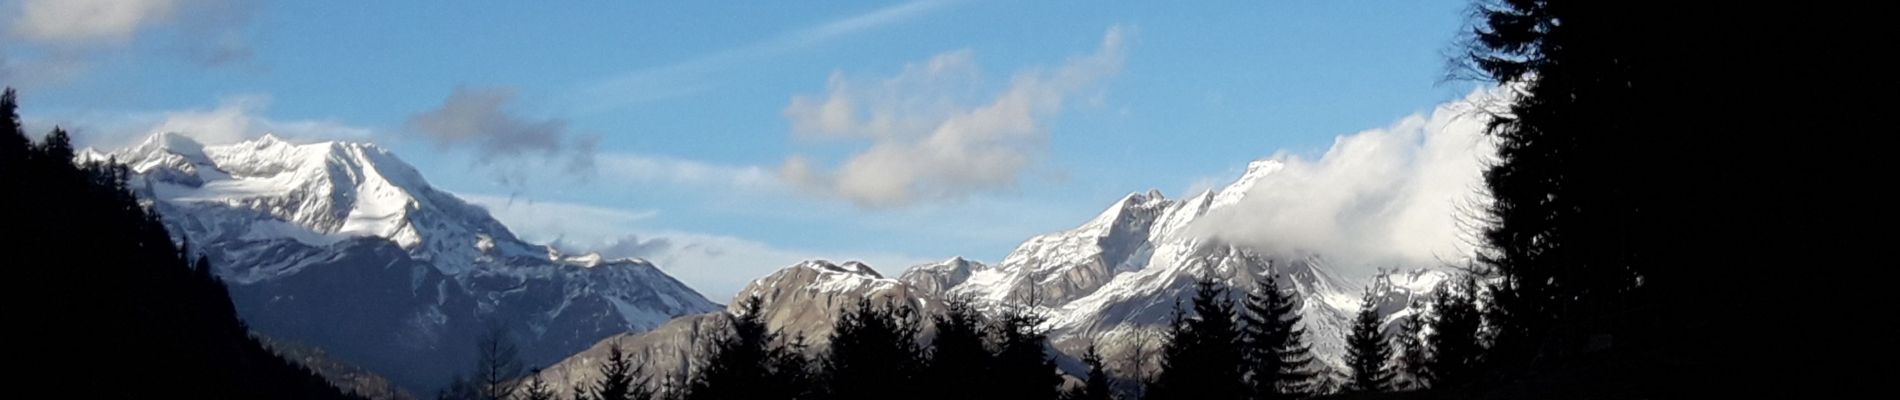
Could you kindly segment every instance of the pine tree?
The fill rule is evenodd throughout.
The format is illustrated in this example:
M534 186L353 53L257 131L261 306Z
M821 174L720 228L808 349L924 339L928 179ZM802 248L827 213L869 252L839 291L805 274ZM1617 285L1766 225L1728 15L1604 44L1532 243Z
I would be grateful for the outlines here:
M772 358L777 335L769 331L762 319L762 300L756 296L744 299L737 314L726 314L722 330L716 333L700 371L689 380L685 400L748 399L789 399L784 392L773 392Z
M1753 7L1689 2L1486 0L1477 2L1462 60L1473 75L1510 91L1508 108L1494 109L1488 134L1498 147L1484 174L1490 201L1484 206L1481 263L1486 271L1484 380L1520 381L1610 364L1631 381L1652 380L1660 387L1731 387L1735 376L1763 364L1803 364L1766 361L1771 356L1806 357L1834 352L1758 348L1760 341L1814 342L1784 337L1798 332L1753 331L1775 339L1759 340L1732 332L1727 321L1752 319L1762 305L1738 303L1771 299L1750 292L1765 285L1794 288L1825 286L1781 281L1790 275L1747 269L1819 262L1842 245L1834 225L1872 215L1850 190L1861 186L1810 177L1841 176L1875 168L1860 161L1880 158L1840 155L1835 141L1785 139L1772 132L1859 132L1865 118L1812 118L1816 115L1857 115L1862 96L1844 95L1840 85L1815 85L1803 77L1866 69L1852 50L1839 57L1814 57L1820 43L1854 43L1870 34L1837 27L1867 25L1813 17L1865 14L1834 7ZM1770 172L1738 167L1758 163L1762 154L1777 154ZM1581 385L1549 390L1578 397L1576 389L1631 385ZM1811 394L1791 396L1752 391L1754 397L1816 397ZM1825 21L1822 26L1791 26L1787 21ZM1846 91L1877 92L1881 89L1851 85ZM1764 231L1808 233L1799 235L1762 235ZM1651 394L1625 397L1705 397Z
M1201 399L1236 400L1248 397L1248 389L1243 378L1244 356L1242 352L1234 305L1222 283L1209 276L1205 276L1196 281L1191 317L1177 306L1169 330L1169 340L1162 350L1161 369L1146 393L1148 399Z
M538 369L531 372L527 382L520 389L516 398L520 400L555 400L556 394L543 378L541 370Z
M1301 318L1297 311L1297 305L1291 293L1279 288L1276 277L1270 274L1266 279L1257 281L1245 304L1243 339L1248 345L1246 349L1250 385L1254 399L1298 398L1311 393L1314 375L1312 354L1304 339L1304 329L1299 326Z
M1368 287L1346 343L1347 347L1346 363L1352 375L1346 390L1361 393L1384 392L1390 388L1391 372L1388 364L1391 357L1389 343L1383 332L1374 289Z
M1041 327L1044 319L1029 308L1007 310L997 317L992 325L993 346L995 350L990 376L994 381L995 397L1009 399L1054 399L1059 396L1062 379L1047 351L1047 334Z
M1083 384L1080 388L1080 393L1072 397L1077 400L1110 400L1114 398L1112 382L1105 369L1102 357L1094 345L1090 345L1086 350L1083 356L1083 363L1088 366L1089 370Z
M1652 103L1650 96L1706 73L1697 70L1690 76L1652 76L1684 58L1675 54L1687 46L1667 42L1639 33L1705 17L1698 15L1657 19L1652 7L1613 1L1577 2L1516 0L1482 3L1464 61L1477 72L1515 91L1509 109L1492 117L1487 132L1498 146L1497 158L1483 174L1492 199L1485 208L1481 265L1497 277L1491 292L1497 360L1521 368L1535 359L1554 360L1582 350L1587 336L1606 332L1617 325L1604 323L1631 308L1634 290L1656 284L1654 273L1670 273L1704 261L1701 255L1664 268L1647 270L1643 263L1657 261L1644 251L1670 252L1700 235L1650 235L1644 228L1713 206L1704 192L1685 196L1689 182L1707 182L1722 174L1681 174L1688 169L1708 167L1682 161L1726 140L1685 140L1694 129L1675 131L1655 127L1695 119L1680 112L1693 104ZM1668 53L1663 59L1637 49ZM1694 200L1689 204L1669 204L1677 200Z
M921 388L915 386L915 379L923 366L917 340L918 322L912 308L906 304L894 301L882 307L875 305L871 298L860 298L852 308L848 310L835 322L829 349L824 358L825 378L824 390L831 399L844 400L867 400L917 396Z
M45 159L52 161L57 161L72 162L76 155L76 151L72 145L70 136L63 128L55 127L52 131L42 143L42 149Z
M1200 341L1190 326L1191 318L1178 299L1171 310L1165 334L1166 341L1161 348L1157 371L1151 381L1144 386L1143 400L1167 400L1185 396L1185 392L1192 388L1194 374L1191 370L1196 367L1190 359L1199 354L1195 349Z
M985 321L968 298L954 297L946 301L941 313L933 317L933 328L935 334L930 343L930 356L922 378L926 387L934 388L923 394L929 398L947 400L978 398L995 389L989 384L994 357L986 345Z
M1474 278L1467 276L1460 280L1447 281L1437 290L1432 301L1435 315L1430 322L1432 333L1426 337L1426 345L1434 351L1426 367L1432 373L1434 385L1454 385L1466 382L1480 365L1485 352L1482 336L1482 312L1476 304L1477 292L1477 283Z
M591 388L593 400L649 400L653 398L653 394L639 364L624 350L620 343L616 342L609 347L609 355L599 368L599 377Z
M1403 320L1399 334L1394 340L1399 353L1395 369L1406 390L1418 390L1428 388L1432 379L1428 364L1430 351L1424 339L1422 331L1428 320L1423 305L1416 302L1411 308L1417 311Z
M782 346L775 346L771 356L771 393L775 393L782 398L797 399L814 398L817 383L811 360L808 355L810 349L804 336L800 334L794 336Z
M18 107L16 91L8 86L0 95L0 171L6 171L4 176L12 177L16 175L26 158L31 144L25 134L17 111ZM8 187L20 187L17 181L11 179L0 182Z

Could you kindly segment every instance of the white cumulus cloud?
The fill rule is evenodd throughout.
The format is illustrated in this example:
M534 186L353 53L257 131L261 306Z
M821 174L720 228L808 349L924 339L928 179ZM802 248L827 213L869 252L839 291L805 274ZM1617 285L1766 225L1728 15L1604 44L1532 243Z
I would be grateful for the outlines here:
M17 13L10 30L13 34L30 39L51 42L73 43L78 42L124 42L130 40L135 32L141 28L170 20L179 4L177 0L22 0L17 5Z
M782 114L791 122L794 137L808 140L862 142L866 147L834 167L806 155L792 155L779 169L785 179L803 188L847 199L863 207L898 207L922 200L955 199L977 192L1010 190L1017 185L1025 171L1044 157L1048 133L1046 122L1062 110L1065 100L1118 73L1124 61L1124 32L1118 27L1109 29L1095 53L1072 58L1055 69L1034 68L1016 73L1004 90L991 96L980 96L980 70L971 51L952 51L906 67L897 75L886 79L856 80L834 72L822 96L794 96Z
M255 1L246 0L0 0L6 16L0 18L0 27L9 43L20 46L0 46L7 54L0 58L0 76L17 75L24 77L69 79L74 72L55 74L52 68L69 71L84 69L94 58L154 36L159 47L205 65L218 65L243 62L250 59L252 52L244 32L256 8Z

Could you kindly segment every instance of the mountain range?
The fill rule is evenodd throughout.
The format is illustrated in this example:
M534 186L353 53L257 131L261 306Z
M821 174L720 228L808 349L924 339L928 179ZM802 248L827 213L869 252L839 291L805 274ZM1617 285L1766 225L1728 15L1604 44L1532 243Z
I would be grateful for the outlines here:
M1330 370L1344 371L1345 336L1366 291L1371 290L1386 330L1394 330L1450 274L1436 269L1419 268L1357 279L1338 271L1319 253L1269 254L1195 234L1188 228L1210 212L1238 203L1258 180L1283 168L1279 161L1265 160L1252 163L1245 174L1230 185L1181 200L1172 200L1155 191L1128 194L1092 219L1073 229L1031 237L994 266L957 257L940 262L911 266L894 278L861 263L812 260L789 266L751 283L730 301L732 313L746 298L759 297L768 327L816 346L823 345L840 308L866 296L884 303L905 303L929 313L951 298L969 299L984 311L995 312L1011 307L1027 307L1045 318L1057 363L1073 375L1085 372L1077 357L1094 344L1117 371L1131 371L1137 362L1154 371L1166 324L1177 305L1190 300L1195 279L1208 276L1225 282L1238 296L1271 273L1282 290L1293 290L1308 338L1317 359ZM704 338L698 334L721 323L716 313L677 320L653 332L632 332L612 337L548 369L565 388L589 382L610 345L619 344L645 356L651 373L677 376L691 368L692 352Z
M643 260L564 254L548 246L525 243L483 209L431 186L416 170L385 149L370 144L339 142L293 144L272 136L227 145L205 146L184 135L160 132L133 146L106 154L89 148L79 153L80 160L113 160L127 165L136 176L131 185L178 239L209 258L229 287L239 313L255 332L320 348L335 358L374 371L411 390L429 390L444 384L456 372L472 368L476 340L499 329L518 343L523 361L533 366L557 361L615 333L650 330L675 317L715 311L721 307Z
M674 375L685 370L726 307L709 300L645 260L570 254L519 239L485 210L429 185L420 173L388 151L371 144L330 141L295 145L273 136L209 147L180 134L160 133L132 147L108 153L86 149L79 159L125 162L136 175L135 192L155 209L177 238L209 257L229 286L240 314L258 333L320 348L331 358L372 370L411 390L431 390L472 365L475 340L502 331L519 344L526 365L545 365L559 387L572 387L588 380L608 346L618 343L644 356L649 374ZM1031 237L995 265L959 258L909 267L892 277L860 262L805 261L755 280L727 303L735 305L752 296L762 299L768 326L821 347L840 308L868 295L882 302L904 302L929 312L952 297L968 299L987 312L1023 307L1047 318L1053 353L1065 369L1079 368L1073 356L1094 344L1118 370L1152 362L1166 321L1200 276L1222 280L1234 288L1248 288L1271 273L1283 289L1295 291L1310 343L1323 366L1343 367L1344 337L1363 292L1370 289L1389 328L1416 311L1411 307L1449 274L1426 268L1365 278L1343 273L1322 254L1260 251L1196 233L1192 227L1211 212L1239 203L1259 180L1284 168L1278 160L1255 161L1234 183L1177 200L1155 191L1131 193L1073 229Z

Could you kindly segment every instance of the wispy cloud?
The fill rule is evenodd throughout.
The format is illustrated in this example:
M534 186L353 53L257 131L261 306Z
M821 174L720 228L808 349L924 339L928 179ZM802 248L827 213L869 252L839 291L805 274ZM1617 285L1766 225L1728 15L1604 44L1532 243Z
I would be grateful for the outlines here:
M566 173L590 178L595 170L594 152L598 137L569 135L566 120L557 118L533 118L519 115L511 107L516 94L512 89L496 87L481 88L457 87L439 107L413 115L407 122L408 131L421 136L443 149L469 147L477 152L477 161L481 164L498 167L504 182L517 181L516 176L524 174L523 169L495 165L500 161L517 161L524 156L535 154L551 159L565 159Z
M671 256L674 245L673 241L665 237L649 238L634 234L630 234L617 239L611 240L603 245L576 244L561 240L554 241L550 245L567 254L595 253L609 259L630 258L635 258L652 260L658 258Z
M579 240L587 242L625 236L635 224L660 215L656 210L630 210L561 202L537 201L511 196L501 196L478 194L457 194L458 197L487 209L491 215L504 222L514 231L539 235L539 240Z
M771 41L757 45L763 51L783 51L805 46L809 46L851 34L916 18L953 3L949 0L919 0L887 7L778 37Z
M802 29L782 33L752 44L710 53L694 58L662 66L630 71L589 85L578 92L575 107L582 114L596 113L643 102L690 94L708 89L715 84L712 75L725 69L796 50L811 47L846 36L913 19L952 4L956 0L916 0Z
M773 170L756 166L727 165L663 156L621 152L597 153L596 160L601 179L643 184L657 183L691 187L753 191L772 191L786 187Z
M822 96L794 96L783 112L798 138L868 142L868 147L834 168L800 154L786 159L780 174L800 187L850 200L859 206L877 208L905 206L920 200L961 199L974 193L1012 190L1024 172L1044 156L1048 139L1047 120L1060 112L1069 98L1120 72L1123 61L1125 40L1122 28L1109 28L1095 53L1071 58L1055 69L1032 68L1016 73L1007 88L977 104L971 104L972 88L980 87L980 72L969 50L946 52L923 62L909 65L895 77L858 81L834 72Z

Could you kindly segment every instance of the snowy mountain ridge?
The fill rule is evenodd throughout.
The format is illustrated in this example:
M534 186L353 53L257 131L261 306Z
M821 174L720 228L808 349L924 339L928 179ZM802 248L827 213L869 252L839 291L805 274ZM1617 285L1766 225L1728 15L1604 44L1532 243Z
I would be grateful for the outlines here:
M232 225L202 224L195 234L206 233L211 241L290 239L314 246L326 246L353 237L381 237L454 273L485 256L536 256L560 258L544 248L523 243L484 210L431 187L418 172L382 148L368 143L324 142L296 145L269 135L254 140L219 146L204 146L181 134L160 132L135 147L109 155L128 165L134 173L147 177L143 191L158 202L200 209L220 208L253 213L265 223ZM97 159L105 155L90 151L81 157Z
M1252 161L1244 174L1222 189L1205 191L1180 200L1168 199L1157 191L1129 194L1089 221L1073 229L1030 238L993 267L973 269L969 277L932 294L969 297L990 308L1031 304L1045 316L1056 348L1072 355L1094 343L1107 354L1120 354L1132 346L1159 346L1136 339L1163 327L1177 302L1189 300L1194 280L1206 275L1224 281L1238 297L1270 274L1277 278L1279 289L1294 291L1312 347L1321 361L1336 367L1343 365L1344 335L1349 329L1351 315L1359 309L1362 291L1373 285L1389 324L1416 298L1427 295L1447 274L1426 268L1386 277L1387 282L1404 278L1406 284L1398 285L1342 275L1322 255L1303 252L1267 253L1195 234L1188 228L1204 215L1240 202L1261 179L1285 168L1278 160ZM906 273L906 279L919 282L936 280L925 275L942 275L943 268L925 264Z
M239 312L257 331L322 347L337 357L384 374L412 390L430 390L467 364L476 338L504 320L507 334L521 345L524 362L551 363L613 334L651 329L675 317L722 309L643 259L605 259L596 254L563 254L548 246L525 243L483 209L432 187L416 170L385 149L371 144L334 141L296 144L271 136L225 145L205 146L182 134L159 133L135 145L109 154L86 148L77 155L81 161L112 160L125 164L135 175L129 186L155 209L172 232L208 258L231 287Z
M1418 311L1411 306L1449 276L1446 272L1422 267L1372 280L1339 273L1322 255L1310 253L1268 253L1196 235L1189 227L1211 212L1240 202L1259 180L1285 167L1277 160L1251 162L1246 173L1230 185L1179 200L1168 199L1157 191L1129 194L1078 227L1030 238L995 265L957 258L910 267L893 280L860 263L813 260L791 265L751 283L731 300L730 313L746 298L759 297L767 327L789 336L803 336L814 349L821 349L841 311L863 297L882 303L903 302L919 308L925 316L935 312L952 296L969 299L986 312L1029 306L1044 317L1060 365L1072 373L1082 373L1079 355L1092 344L1114 365L1123 366L1130 362L1156 363L1156 359L1129 360L1138 346L1143 354L1158 354L1165 326L1177 302L1188 302L1196 278L1210 276L1224 281L1237 299L1269 275L1276 277L1279 290L1293 291L1309 342L1321 363L1337 370L1343 368L1344 340L1365 290L1371 289L1389 330ZM695 341L722 320L716 313L678 319L657 331L614 336L549 368L560 373L566 389L593 378L592 368L615 342L658 356L648 362L675 376L693 368Z

